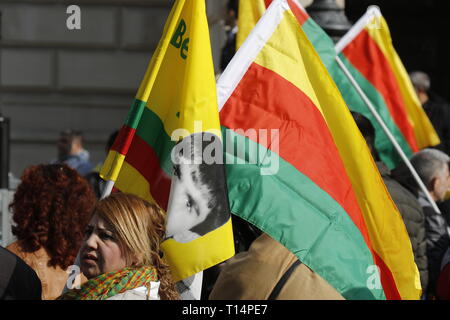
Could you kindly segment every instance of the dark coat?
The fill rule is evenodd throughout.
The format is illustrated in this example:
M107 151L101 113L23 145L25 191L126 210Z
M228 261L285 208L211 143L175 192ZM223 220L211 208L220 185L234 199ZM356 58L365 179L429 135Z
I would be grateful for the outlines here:
M0 246L0 300L41 300L41 283L35 271L17 256L4 248Z
M447 229L448 225L443 215L435 211L423 193L419 191L419 201L421 204L426 217L427 248L428 263L429 265L429 280L428 293L433 295L435 294L436 286L441 269L441 265L443 257L450 245L450 238Z
M411 243L416 264L419 270L420 274L422 289L425 292L428 282L428 264L426 240L425 215L418 200L414 194L391 177L389 169L382 162L377 162L378 168L387 188L401 215L405 224Z
M441 142L436 148L450 155L450 107L447 102L432 92L428 93L429 99L426 103L423 104L423 107L437 133L440 138Z

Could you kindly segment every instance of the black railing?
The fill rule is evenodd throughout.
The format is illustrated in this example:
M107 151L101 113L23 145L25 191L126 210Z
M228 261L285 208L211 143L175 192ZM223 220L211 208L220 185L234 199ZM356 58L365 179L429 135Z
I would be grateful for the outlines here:
M4 117L0 116L0 189L9 189L9 172L10 164L9 160L10 156L10 123L9 118Z

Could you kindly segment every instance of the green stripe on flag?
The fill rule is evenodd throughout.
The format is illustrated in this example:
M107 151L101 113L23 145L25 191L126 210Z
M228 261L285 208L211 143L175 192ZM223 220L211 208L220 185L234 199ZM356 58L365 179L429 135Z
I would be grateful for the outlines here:
M371 253L358 229L342 207L315 183L277 155L259 144L222 126L230 205L232 213L239 216L255 225L288 248L292 252L306 265L320 275L347 299L386 299L382 288L371 289L368 285L369 279L373 275L368 272L375 264ZM268 175L261 175L261 169L269 166L278 170L276 174Z
M146 107L146 102L142 101L138 99L135 99L127 115L127 117L125 121L125 125L133 129L136 129L139 124L141 120L141 117L143 112Z

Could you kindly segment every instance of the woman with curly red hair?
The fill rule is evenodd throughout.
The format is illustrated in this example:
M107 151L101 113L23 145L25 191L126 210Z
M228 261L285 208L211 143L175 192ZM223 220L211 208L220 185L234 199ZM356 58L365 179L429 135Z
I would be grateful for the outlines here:
M69 275L66 271L74 263L83 238L84 230L88 222L96 201L95 195L88 181L66 165L54 164L32 166L26 169L22 175L21 182L15 193L13 201L10 205L13 215L14 225L11 230L18 240L6 248L20 257L37 272L42 284L42 299L54 299L60 295L63 290Z

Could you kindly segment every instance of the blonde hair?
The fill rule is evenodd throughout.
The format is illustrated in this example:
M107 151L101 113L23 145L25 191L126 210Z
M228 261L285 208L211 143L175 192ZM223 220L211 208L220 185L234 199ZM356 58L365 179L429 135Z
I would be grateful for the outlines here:
M128 267L154 266L157 270L160 283L160 298L166 300L172 300L180 298L173 283L169 266L163 261L160 246L165 234L165 213L155 205L147 202L134 195L121 193L115 193L99 201L96 206L94 212L100 218L109 224L116 236L123 252Z

